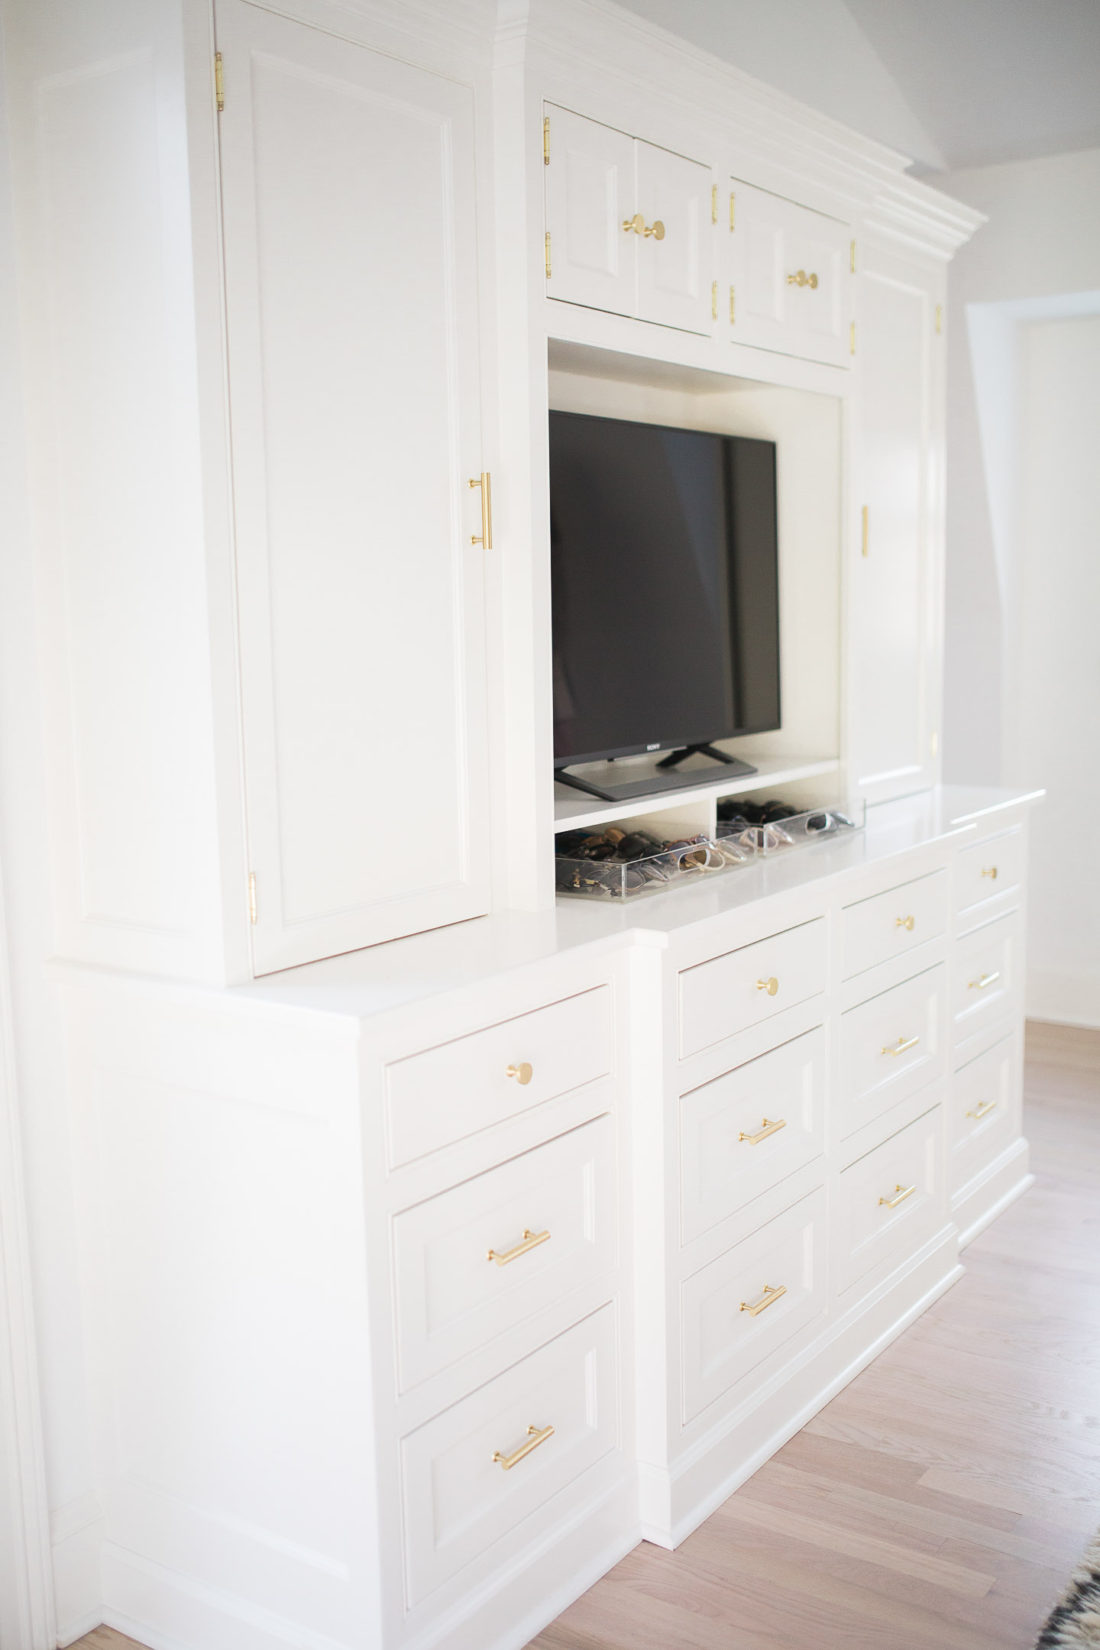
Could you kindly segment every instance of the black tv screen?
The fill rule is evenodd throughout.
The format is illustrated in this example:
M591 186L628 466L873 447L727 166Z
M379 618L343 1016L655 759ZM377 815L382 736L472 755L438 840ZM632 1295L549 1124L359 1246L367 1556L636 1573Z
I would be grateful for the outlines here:
M689 745L778 728L780 724L776 447L770 442L563 412L550 412L550 462L555 766Z

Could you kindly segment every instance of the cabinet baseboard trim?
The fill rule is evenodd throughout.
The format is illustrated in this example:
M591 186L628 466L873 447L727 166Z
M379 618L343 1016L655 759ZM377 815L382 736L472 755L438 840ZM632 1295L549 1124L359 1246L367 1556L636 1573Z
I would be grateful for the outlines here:
M982 1233L997 1217L1034 1184L1035 1176L1029 1172L1029 1148L1025 1139L1016 1139L979 1178L967 1184L953 1203L953 1215L960 1229L959 1246L962 1250Z

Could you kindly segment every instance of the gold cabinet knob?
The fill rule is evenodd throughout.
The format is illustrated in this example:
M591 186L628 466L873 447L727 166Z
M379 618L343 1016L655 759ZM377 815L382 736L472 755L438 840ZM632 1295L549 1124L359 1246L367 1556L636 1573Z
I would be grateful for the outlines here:
M769 996L774 997L777 993L779 988L779 984L778 980L774 975L765 979L758 979L755 983L755 988L759 991L766 991Z
M896 927L904 929L908 932L912 932L915 927L915 918L912 914L905 916L896 918Z
M528 1062L524 1061L517 1064L510 1064L506 1069L506 1076L516 1080L522 1085L526 1085L531 1082L533 1075L533 1066Z
M795 273L786 275L787 284L801 287L808 287L812 290L816 290L819 284L817 273L807 273L804 269L800 269Z
M652 238L660 242L665 238L666 230L664 223L658 219L650 226L646 226L643 214L639 212L630 217L622 220L621 227L623 231L628 233L632 232L645 238Z
M995 882L998 875L998 869L996 864L989 868L983 868L981 871L981 877L988 877Z

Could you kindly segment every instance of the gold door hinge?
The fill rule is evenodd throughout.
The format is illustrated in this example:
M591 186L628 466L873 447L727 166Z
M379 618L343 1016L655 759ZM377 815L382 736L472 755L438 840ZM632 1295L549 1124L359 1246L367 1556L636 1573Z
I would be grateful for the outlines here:
M856 324L853 320L850 324L850 353L853 357L856 352Z
M219 113L224 111L224 76L222 55L220 51L215 53L214 64L216 103L216 108Z
M935 314L935 329L937 334L942 334L943 312L943 304L937 304Z
M735 289L732 284L729 289L729 318L731 326L735 324Z
M869 509L868 505L863 505L861 513L861 554L863 558L869 558Z
M250 872L248 878L248 904L250 925L255 925L257 921L257 881L255 872Z
M550 117L546 115L543 121L543 156L545 165L549 165L550 161Z
M716 224L718 220L718 185L713 183L711 193L712 224Z
M718 313L718 283L715 279L712 283L712 319L716 321Z
M853 274L856 270L856 242L853 238L850 243L850 269Z
M729 228L732 233L735 229L735 193L731 191L729 198Z
M550 232L546 232L545 237L545 271L547 278L551 278L551 236Z

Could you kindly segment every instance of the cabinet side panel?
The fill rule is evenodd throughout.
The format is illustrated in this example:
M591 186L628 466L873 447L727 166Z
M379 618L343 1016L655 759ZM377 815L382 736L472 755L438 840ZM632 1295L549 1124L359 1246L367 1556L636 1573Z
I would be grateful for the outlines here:
M183 973L215 973L213 786L209 745L211 716L199 484L189 219L179 40L163 5L138 8L63 8L66 18L24 17L15 30L13 69L34 520L43 605L47 733L56 758L51 771L60 950L108 964Z

